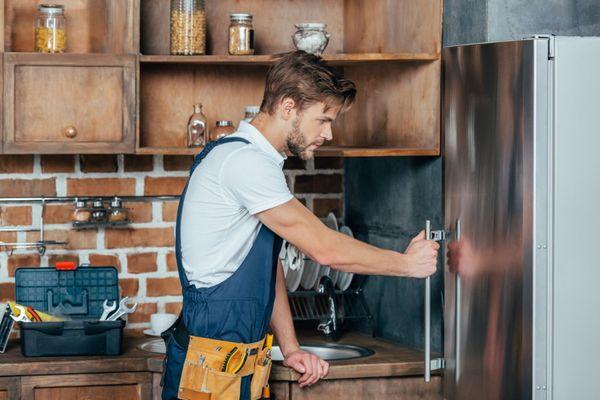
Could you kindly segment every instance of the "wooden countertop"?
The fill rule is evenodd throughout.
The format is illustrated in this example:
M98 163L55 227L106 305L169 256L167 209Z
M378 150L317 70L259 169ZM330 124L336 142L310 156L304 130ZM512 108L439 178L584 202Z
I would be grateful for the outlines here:
M42 357L28 358L22 356L18 341L10 341L5 354L0 354L0 376L15 376L123 372L161 372L163 356L138 350L136 346L153 337L125 337L124 346L124 353L120 356L68 357ZM345 333L339 343L366 347L376 352L372 355L363 358L341 361L331 361L329 374L326 379L340 379L378 377L418 376L424 374L423 352L400 346L391 342L355 332ZM271 375L271 381L294 381L298 379L299 374L279 363L274 363ZM315 344L327 342L324 337L315 335L299 335L302 343Z

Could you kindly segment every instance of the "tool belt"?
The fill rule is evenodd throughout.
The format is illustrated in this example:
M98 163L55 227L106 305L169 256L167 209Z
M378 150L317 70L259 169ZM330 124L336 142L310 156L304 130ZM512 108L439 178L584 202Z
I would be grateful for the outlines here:
M271 368L270 348L266 348L264 338L258 342L247 344L187 335L187 352L183 367L179 388L178 398L188 400L240 400L241 378L252 374L251 389L251 400L260 399L263 393L263 389L268 385L268 380ZM182 329L183 322L179 321L173 335L174 339L183 339Z

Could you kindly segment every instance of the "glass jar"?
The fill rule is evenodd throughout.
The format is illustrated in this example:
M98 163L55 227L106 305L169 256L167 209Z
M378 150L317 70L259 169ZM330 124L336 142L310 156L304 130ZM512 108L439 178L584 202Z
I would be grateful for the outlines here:
M105 208L102 200L97 200L93 202L93 207L91 211L91 221L94 222L106 222L107 218L107 212L106 208Z
M217 120L215 128L212 129L211 134L211 140L217 140L221 138L229 135L235 133L236 129L231 121L227 120Z
M198 55L205 54L206 44L206 17L205 4L204 0L171 0L170 7L170 52L174 55Z
M260 112L260 106L246 106L245 109L245 115L243 121L250 123L255 116Z
M64 9L62 5L39 4L38 7L38 14L35 21L35 38L34 49L36 52L49 53L61 53L65 52L67 39L66 30L66 20L64 14Z
M206 116L202 112L202 104L198 103L194 105L194 112L191 116L188 122L187 131L187 146L190 147L204 146L209 134L208 124Z
M254 31L252 23L253 18L252 14L240 13L235 13L230 15L229 40L228 50L230 55L250 55L254 54Z
M75 203L75 208L73 212L72 218L74 222L79 223L86 223L90 221L91 217L91 213L90 209L86 207L86 202L76 199L74 205Z
M122 206L122 200L115 196L110 203L110 207L108 211L108 222L123 222L127 221L128 215L128 210Z
M317 55L321 55L325 49L329 41L330 35L326 31L326 24L322 23L301 23L299 24L294 24L297 30L292 37L294 45L298 51L300 50Z

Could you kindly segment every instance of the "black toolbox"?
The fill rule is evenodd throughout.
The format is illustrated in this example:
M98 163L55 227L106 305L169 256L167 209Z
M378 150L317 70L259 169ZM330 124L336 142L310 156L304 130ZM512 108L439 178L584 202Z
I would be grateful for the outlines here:
M119 355L122 351L122 340L125 321L121 319L114 321L99 321L103 308L104 300L119 302L118 273L115 267L78 267L70 262L54 268L20 268L15 271L15 295L17 303L24 306L30 306L39 311L66 318L61 322L20 322L20 341L22 354L27 357L44 356Z

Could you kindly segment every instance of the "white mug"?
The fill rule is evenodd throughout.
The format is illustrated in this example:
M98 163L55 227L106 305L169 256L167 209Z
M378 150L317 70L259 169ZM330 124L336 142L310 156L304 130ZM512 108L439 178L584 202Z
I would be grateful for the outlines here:
M154 333L159 334L163 332L169 328L173 324L177 318L176 314L164 313L156 313L151 315L150 319L150 323L151 329Z

